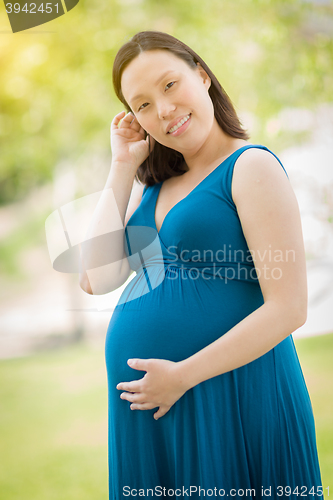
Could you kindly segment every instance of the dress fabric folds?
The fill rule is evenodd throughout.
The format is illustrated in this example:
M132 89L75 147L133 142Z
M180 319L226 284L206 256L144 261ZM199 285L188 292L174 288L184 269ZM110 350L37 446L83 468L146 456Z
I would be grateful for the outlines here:
M142 378L145 372L132 369L126 364L129 358L159 358L177 362L192 355L220 337L264 303L258 278L232 196L231 188L234 165L238 157L249 148L264 149L274 155L286 172L280 160L267 147L260 145L247 145L232 153L167 213L159 233L155 223L155 206L162 182L144 189L141 203L131 217L125 229L125 245L129 263L136 274L124 289L111 317L106 336L105 352L108 386L108 432L109 500L129 498L218 498L323 499L312 405L291 334L263 356L246 365L203 382L189 390L172 406L168 413L155 422L153 415L157 410L130 410L130 402L120 399L121 392L115 388L118 383ZM278 267L279 263L272 260L272 267Z

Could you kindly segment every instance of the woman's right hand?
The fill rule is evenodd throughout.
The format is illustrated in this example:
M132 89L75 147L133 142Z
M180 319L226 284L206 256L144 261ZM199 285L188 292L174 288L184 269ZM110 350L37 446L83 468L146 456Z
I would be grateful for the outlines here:
M113 118L111 125L111 139L112 161L113 162L129 165L133 165L135 172L138 168L149 155L149 136L145 137L145 132L138 122L135 116L131 112L127 113L123 111ZM151 150L152 151L154 144L154 139L150 136Z

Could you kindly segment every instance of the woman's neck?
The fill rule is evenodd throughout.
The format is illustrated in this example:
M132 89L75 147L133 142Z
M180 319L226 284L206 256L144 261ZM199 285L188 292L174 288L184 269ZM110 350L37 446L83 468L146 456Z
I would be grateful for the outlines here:
M243 139L233 137L227 134L221 129L216 120L214 120L214 123L210 133L207 139L200 149L193 155L189 155L183 154L185 162L189 169L184 175L194 177L201 174L204 169L208 171L217 164L229 156L236 150L250 143Z

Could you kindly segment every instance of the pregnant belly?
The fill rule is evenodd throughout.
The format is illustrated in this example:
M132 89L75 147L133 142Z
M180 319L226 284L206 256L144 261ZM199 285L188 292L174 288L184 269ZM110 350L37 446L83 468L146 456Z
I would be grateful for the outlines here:
M105 347L106 364L109 381L116 384L121 381L140 379L145 373L131 369L127 364L128 358L155 358L179 361L192 355L220 337L248 315L263 304L263 298L258 284L236 281L175 280L177 281L165 280L154 290L133 300L117 305L112 315L107 331ZM128 286L135 287L135 277Z

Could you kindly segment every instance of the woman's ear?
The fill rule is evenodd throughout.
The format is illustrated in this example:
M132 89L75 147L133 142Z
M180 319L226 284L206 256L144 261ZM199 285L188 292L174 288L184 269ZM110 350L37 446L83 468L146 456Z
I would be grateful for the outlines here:
M197 62L197 69L205 85L207 90L210 88L211 84L211 80L209 76L205 70L204 70L199 62Z

